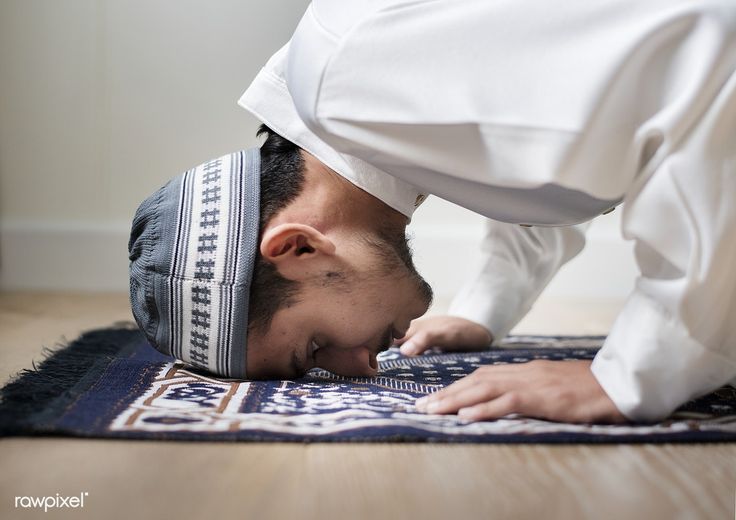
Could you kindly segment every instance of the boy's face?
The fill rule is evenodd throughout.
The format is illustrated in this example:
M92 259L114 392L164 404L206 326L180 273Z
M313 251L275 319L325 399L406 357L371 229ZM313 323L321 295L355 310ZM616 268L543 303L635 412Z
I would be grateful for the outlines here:
M401 241L375 235L370 241L358 240L352 251L363 259L367 268L349 272L332 271L327 275L303 286L295 304L277 311L267 332L251 334L248 340L247 373L250 378L297 378L310 368L321 367L339 375L352 376L374 376L377 372L376 354L392 345L393 339L403 337L411 321L426 312L432 300L432 289L414 268L409 249L402 234ZM387 261L385 253L388 249L393 251L398 262Z
M374 376L377 372L376 355L390 346L394 338L403 337L412 319L422 315L427 308L408 280L386 279L382 281L376 280L370 287L352 292L342 292L312 288L304 290L298 304L277 312L267 333L249 338L247 374L254 379L270 378L285 379L300 377L310 368L321 367L339 375L352 376Z
M294 302L276 311L267 330L249 329L245 373L252 379L300 377L306 370L319 367L344 376L371 376L377 372L376 354L390 346L394 338L404 337L411 321L425 313L432 301L432 289L415 269L405 233L407 218L371 195L357 188L309 154L305 154L305 181L300 195L270 220L262 234L260 248L263 259L274 266L282 277L298 282L300 287Z

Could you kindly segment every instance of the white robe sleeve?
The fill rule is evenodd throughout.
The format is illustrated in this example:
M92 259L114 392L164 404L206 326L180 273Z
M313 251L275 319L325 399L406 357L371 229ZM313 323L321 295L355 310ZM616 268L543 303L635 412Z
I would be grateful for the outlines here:
M491 220L486 220L486 232L481 246L482 260L479 270L470 277L458 293L451 304L448 314L461 317L485 326L492 333L495 343L503 339L530 309L540 294L562 265L579 253L585 245L585 232L589 223L563 227L524 227Z
M592 372L623 414L634 420L656 420L667 416L682 403L720 387L736 376L736 76L734 72L699 120L695 121L689 134L661 160L653 174L630 193L624 203L623 225L624 237L636 240L635 251L641 275L601 350L593 361Z

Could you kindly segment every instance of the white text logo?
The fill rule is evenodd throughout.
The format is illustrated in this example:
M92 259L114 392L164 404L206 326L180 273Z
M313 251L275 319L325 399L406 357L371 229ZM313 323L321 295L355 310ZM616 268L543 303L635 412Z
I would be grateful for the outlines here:
M58 508L84 508L84 498L90 493L86 492L82 492L77 496L60 496L58 493L54 496L37 497L27 496L15 496L15 508L34 508L39 509L43 508L44 512L48 512L49 509Z

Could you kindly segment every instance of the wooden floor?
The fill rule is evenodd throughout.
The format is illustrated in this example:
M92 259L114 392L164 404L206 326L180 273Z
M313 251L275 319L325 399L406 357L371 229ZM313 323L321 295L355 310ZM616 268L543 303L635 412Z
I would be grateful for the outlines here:
M692 445L623 445L601 446L370 444L239 444L18 438L0 440L0 518L149 518L360 519L449 518L459 520L478 518L648 518L735 518L736 484L736 444ZM41 357L41 347L72 339L83 330L131 319L125 294L100 294L0 293L0 383ZM516 331L548 333L606 333L617 307L583 302L541 302ZM87 491L84 509L67 509L48 512L14 509L15 496L77 495Z

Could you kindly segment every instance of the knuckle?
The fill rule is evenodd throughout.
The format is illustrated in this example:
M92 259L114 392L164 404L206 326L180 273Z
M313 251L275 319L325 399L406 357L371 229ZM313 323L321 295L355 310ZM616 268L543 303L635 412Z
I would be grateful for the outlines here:
M444 334L434 330L429 330L431 331L426 331L424 341L427 346L445 346Z
M575 392L569 389L559 387L554 389L550 392L552 398L554 402L558 403L564 407L567 408L575 405L577 401L577 396Z
M489 397L493 395L496 389L496 385L489 381L481 381L478 385L480 388L481 392L485 397Z
M521 394L515 391L511 391L506 394L506 401L509 408L513 410L518 410L522 405L522 398Z

